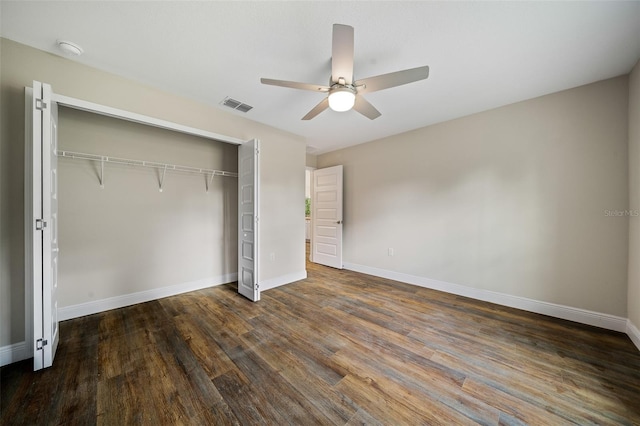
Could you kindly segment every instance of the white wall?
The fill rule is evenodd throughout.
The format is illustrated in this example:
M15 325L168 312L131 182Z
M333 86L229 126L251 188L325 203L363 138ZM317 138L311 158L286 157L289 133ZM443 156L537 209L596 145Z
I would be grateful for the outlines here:
M627 263L628 217L608 217L604 212L628 210L627 155L627 77L623 76L519 103L318 156L318 168L344 164L345 189L344 262L352 267L363 266L451 284L583 309L627 318ZM394 248L395 256L388 256L388 248Z
M303 212L305 152L304 139L252 121L236 112L225 112L213 100L211 105L203 104L1 38L0 53L0 290L0 355L4 357L4 348L24 341L24 199L23 195L24 153L24 87L37 80L51 84L54 92L246 140L256 138L261 140L263 194L260 213L262 222L260 273L262 279L281 284L291 277L304 276L304 216ZM146 289L153 285L177 284L230 271L235 254L233 246L220 248L237 221L235 213L220 210L219 198L229 193L226 187L208 195L204 194L204 181L185 176L167 175L165 194L159 194L146 171L129 170L107 171L105 190L96 189L95 174L86 166L62 160L61 201L66 217L60 217L66 242L61 240L61 248L67 252L61 285L65 303L75 304L105 296L132 291L132 283ZM202 159L206 164L233 167L233 155L225 148L206 146L199 140L120 123L107 123L98 118L88 123L75 112L61 111L62 147L113 149L112 155L159 156L165 161L191 163ZM91 208L105 216L112 216L123 229L114 229L115 235L108 235L89 224L79 210L84 208ZM82 260L93 262L107 258L120 263L126 253L140 259L139 264L125 263L131 269L91 271L81 265ZM210 214L214 220L212 227L200 235L191 224L192 207L199 220ZM172 242L183 249L188 244L184 236L214 239L196 242L190 255L165 248ZM182 273L173 274L160 264L172 262L175 255L182 266ZM101 240L117 246L122 253L98 253ZM89 288L94 280L112 283L112 287ZM147 248L141 248L138 243L151 235L155 238ZM183 216L166 218L167 209L180 210ZM96 139L84 136L104 129L105 134ZM134 141L128 145L117 138L125 135ZM81 226L74 231L71 213ZM129 207L131 216L117 216ZM163 140L148 149L155 138ZM143 220L143 211L148 208L149 216ZM225 223L228 217L233 217L234 223ZM155 234L159 226L164 232ZM165 273L157 274L159 266ZM179 225L182 232L173 231Z
M640 211L640 62L637 62L629 78L629 110L628 114L629 128L629 184L630 210L635 211ZM640 348L640 327L640 217L636 216L630 218L629 243L629 270L628 293L628 314L629 320L636 329L637 334L635 343Z

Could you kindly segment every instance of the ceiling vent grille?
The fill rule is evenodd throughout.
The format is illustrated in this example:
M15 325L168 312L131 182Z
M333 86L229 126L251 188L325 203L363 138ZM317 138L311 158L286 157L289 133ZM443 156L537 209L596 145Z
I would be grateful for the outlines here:
M252 109L253 107L249 105L229 97L225 97L225 99L220 103L223 105L228 107L242 112L245 113Z

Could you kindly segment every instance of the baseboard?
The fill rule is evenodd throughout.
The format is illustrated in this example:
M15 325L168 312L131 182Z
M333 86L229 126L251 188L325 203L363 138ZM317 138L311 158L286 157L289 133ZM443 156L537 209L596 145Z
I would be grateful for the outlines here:
M26 359L30 358L32 355L28 353L27 349L27 345L25 341L17 343L1 347L0 348L0 367L16 362Z
M65 307L58 308L58 317L60 321L76 318L101 312L159 299L171 296L227 283L237 281L237 272L220 276L154 289L89 302Z
M344 268L354 271L432 289L506 306L598 327L621 332L628 332L628 320L622 317L541 301L480 289L473 288L461 285L377 268L344 262Z
M627 334L632 341L639 350L640 350L640 330L630 321L632 320L627 320L626 331Z
M260 281L259 285L260 291L264 291L297 281L302 280L307 278L307 274L306 270L296 272L284 275L264 281Z

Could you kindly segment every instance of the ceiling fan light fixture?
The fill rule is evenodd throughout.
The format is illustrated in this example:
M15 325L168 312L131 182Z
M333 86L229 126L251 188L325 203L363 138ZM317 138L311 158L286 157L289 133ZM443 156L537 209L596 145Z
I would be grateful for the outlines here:
M342 112L347 111L353 108L355 101L355 92L351 89L347 87L342 87L334 89L329 93L328 98L329 107L333 110L338 112Z

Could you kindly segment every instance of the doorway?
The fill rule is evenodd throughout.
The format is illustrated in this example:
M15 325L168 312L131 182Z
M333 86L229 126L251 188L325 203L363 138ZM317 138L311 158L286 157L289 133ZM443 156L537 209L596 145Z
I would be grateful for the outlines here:
M311 256L311 252L309 248L310 244L311 234L311 219L312 205L311 207L312 199L312 183L314 167L306 166L305 173L305 258L310 261L312 261Z
M328 167L314 170L311 176L311 209L310 258L312 262L339 269L343 268L342 254L343 232L343 165Z

